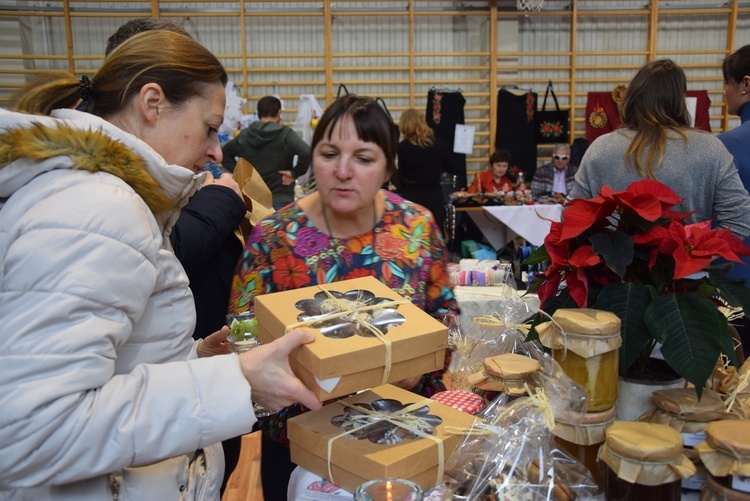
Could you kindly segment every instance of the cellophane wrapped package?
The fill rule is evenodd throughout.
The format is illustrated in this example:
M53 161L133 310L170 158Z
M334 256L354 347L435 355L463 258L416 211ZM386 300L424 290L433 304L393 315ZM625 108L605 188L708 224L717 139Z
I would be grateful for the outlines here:
M557 448L553 441L552 429L556 418L564 418L565 422L575 421L575 416L582 416L586 410L586 392L566 376L557 363L549 357L543 357L542 371L534 376L537 387L529 397L521 397L504 406L497 406L495 415L489 409L467 434L446 462L445 472L450 479L447 483L453 490L454 499L479 500L513 499L534 501L586 499L598 496L598 487L588 470L576 460Z
M449 327L449 342L452 352L450 371L451 375L451 390L472 391L475 390L466 378L483 369L483 359L505 353L516 353L534 357L543 356L543 349L538 342L524 342L528 332L523 325L537 310L521 297L510 297L495 301L495 308L490 314L473 317L472 322L482 329L480 337L466 334L465 327L465 320L451 323Z

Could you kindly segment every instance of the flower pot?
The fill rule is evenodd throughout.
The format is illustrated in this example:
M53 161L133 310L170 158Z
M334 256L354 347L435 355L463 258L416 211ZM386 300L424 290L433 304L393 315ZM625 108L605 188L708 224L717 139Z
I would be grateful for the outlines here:
M620 377L618 383L618 398L616 404L616 419L623 421L634 421L644 413L655 408L651 396L654 391L670 388L679 388L684 386L684 378L679 378L669 381L646 381Z

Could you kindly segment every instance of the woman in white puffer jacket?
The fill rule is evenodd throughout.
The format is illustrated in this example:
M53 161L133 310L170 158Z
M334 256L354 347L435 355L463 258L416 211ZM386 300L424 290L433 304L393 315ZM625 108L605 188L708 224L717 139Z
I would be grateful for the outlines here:
M215 56L189 37L161 30L136 35L113 52L91 80L60 73L27 87L19 96L16 108L53 117L0 111L0 410L0 499L142 500L217 499L224 466L219 441L249 432L255 420L251 399L272 410L296 402L319 409L318 401L289 370L288 354L300 344L312 341L313 334L301 330L243 355L225 354L226 327L196 346L191 338L196 315L184 270L170 250L168 235L181 207L203 182L203 164L222 161L216 130L223 120L226 74Z

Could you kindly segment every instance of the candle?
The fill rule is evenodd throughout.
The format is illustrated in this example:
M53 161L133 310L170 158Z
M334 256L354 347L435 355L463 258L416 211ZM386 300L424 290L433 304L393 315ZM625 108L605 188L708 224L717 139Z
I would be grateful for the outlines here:
M423 493L419 485L404 479L390 478L384 478L367 482L359 486L354 493L354 501L422 501L423 497Z

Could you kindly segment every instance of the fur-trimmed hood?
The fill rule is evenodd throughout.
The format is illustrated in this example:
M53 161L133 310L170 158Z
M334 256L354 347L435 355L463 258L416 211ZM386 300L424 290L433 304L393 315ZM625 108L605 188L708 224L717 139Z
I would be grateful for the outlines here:
M110 173L125 181L144 201L160 221L166 224L173 223L177 212L202 183L203 175L196 175L188 169L166 164L163 158L142 141L101 119L92 115L71 110L55 110L52 117L43 117L0 110L0 210L8 198L32 179L45 172L57 169L71 169Z

